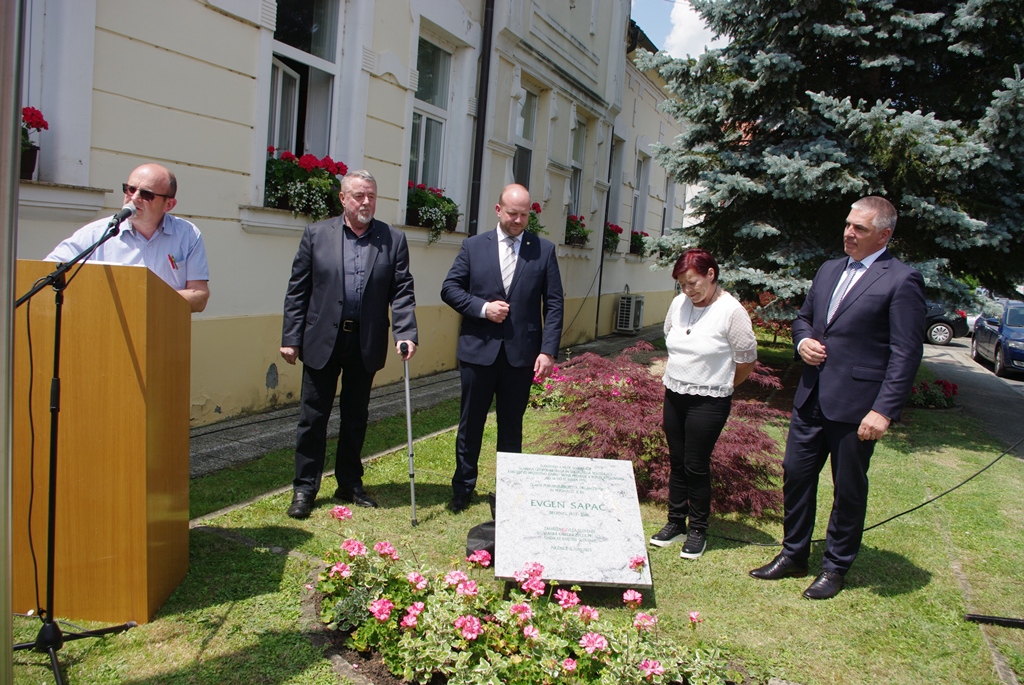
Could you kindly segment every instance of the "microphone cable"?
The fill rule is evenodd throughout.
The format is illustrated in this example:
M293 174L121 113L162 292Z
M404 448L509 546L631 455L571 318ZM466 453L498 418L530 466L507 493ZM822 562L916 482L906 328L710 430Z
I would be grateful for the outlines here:
M862 532L867 532L933 503L963 486L993 466L1018 446L1024 442L1024 437L1022 437L988 464L958 484L935 496L911 508L864 528ZM734 542L738 542L754 546L767 547L778 547L783 544L779 542L764 543L721 535L709 533L707 537L713 537ZM824 538L811 540L812 544L825 542Z

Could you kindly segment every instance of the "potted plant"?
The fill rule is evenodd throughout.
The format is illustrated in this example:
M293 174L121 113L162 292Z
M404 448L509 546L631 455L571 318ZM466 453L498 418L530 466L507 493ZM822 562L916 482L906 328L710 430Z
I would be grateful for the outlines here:
M547 232L541 223L540 225L538 216L542 211L539 203L535 202L531 206L530 216L529 217L527 231L528 231L537 235L547 235Z
M630 237L630 254L645 256L646 252L645 241L649 236L646 232L632 230Z
M406 215L406 225L425 227L429 229L428 243L434 243L439 239L442 231L452 232L456 230L458 219L461 213L455 201L444 195L444 190L440 188L435 188L409 181Z
M606 222L603 235L603 248L605 252L611 254L616 251L620 237L624 230L618 225Z
M299 157L287 150L275 158L275 147L269 146L266 167L265 194L264 206L291 210L293 215L306 214L315 222L331 216L340 216L343 211L339 196L341 185L340 178L349 171L344 163L336 162L327 155L321 159L309 153Z
M28 181L32 178L36 165L39 148L30 139L30 132L48 130L48 124L40 110L33 107L24 107L22 111L21 142L21 161L20 178Z
M586 245L588 238L592 231L586 228L582 215L568 215L566 222L565 235L565 244L568 245L581 247Z

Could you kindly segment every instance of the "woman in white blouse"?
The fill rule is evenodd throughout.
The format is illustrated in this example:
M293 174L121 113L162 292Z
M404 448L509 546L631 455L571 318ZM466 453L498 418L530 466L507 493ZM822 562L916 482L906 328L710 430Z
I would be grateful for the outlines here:
M663 381L666 388L664 408L664 429L669 447L671 471L669 484L668 523L649 540L651 544L662 548L686 536L681 558L697 559L704 553L711 498L711 454L729 415L733 390L749 376L757 359L756 341L749 316L740 303L719 285L719 266L706 250L690 249L676 261L672 274L683 290L671 303L664 325L667 349L669 354Z

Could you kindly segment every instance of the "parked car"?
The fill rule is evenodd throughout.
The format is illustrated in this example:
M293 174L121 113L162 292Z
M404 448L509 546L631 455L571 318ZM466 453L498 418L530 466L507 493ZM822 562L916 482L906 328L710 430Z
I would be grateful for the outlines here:
M1016 300L1001 300L1002 309L998 317L979 317L975 323L971 348L972 357L978 361L985 359L993 362L996 375L1002 377L1013 371L1024 372L1024 301Z
M945 305L935 302L927 302L925 341L935 345L947 345L953 338L967 336L971 330L968 326L965 312L961 310L948 310Z

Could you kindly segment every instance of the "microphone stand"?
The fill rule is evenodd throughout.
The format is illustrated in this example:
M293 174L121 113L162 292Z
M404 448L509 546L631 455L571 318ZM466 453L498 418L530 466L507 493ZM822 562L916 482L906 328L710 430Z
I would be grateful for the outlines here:
M67 282L65 275L75 264L88 258L99 246L119 233L122 218L116 214L111 220L103 236L95 243L68 262L60 263L54 271L36 283L29 292L16 300L15 308L19 307L46 287L51 285L55 293L55 305L53 371L50 392L50 426L47 529L46 605L37 609L42 625L34 642L15 644L12 650L17 651L31 648L38 652L48 653L57 685L63 685L63 678L56 652L62 648L65 641L96 637L108 634L122 632L136 626L135 621L102 629L64 634L53 618L54 613L55 539L57 486L58 422L60 407L60 348L62 327L62 309Z

